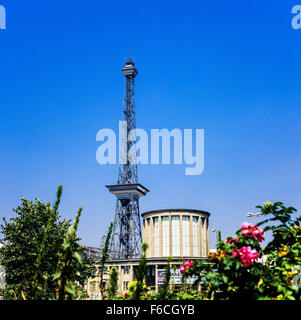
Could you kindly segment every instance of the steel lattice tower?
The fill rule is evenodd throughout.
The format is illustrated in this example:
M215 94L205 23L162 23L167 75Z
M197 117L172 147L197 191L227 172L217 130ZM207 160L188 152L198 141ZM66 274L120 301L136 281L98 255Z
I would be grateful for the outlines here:
M135 132L136 128L135 99L134 80L138 72L133 61L129 58L125 65L121 70L125 77L124 103L123 108L123 120L126 121L125 140L125 146L123 162L119 164L118 184L106 186L112 193L116 195L117 199L114 223L112 234L110 241L110 256L114 259L130 259L138 257L141 253L141 247L142 237L139 207L139 200L140 196L144 196L149 190L138 183L138 175L136 159L136 153L130 153L130 150L135 150L136 136Z

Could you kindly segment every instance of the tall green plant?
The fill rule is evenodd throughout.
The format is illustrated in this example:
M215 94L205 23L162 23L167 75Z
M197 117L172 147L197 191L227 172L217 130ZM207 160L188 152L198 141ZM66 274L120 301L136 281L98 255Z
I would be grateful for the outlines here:
M83 281L87 276L85 273L84 257L83 248L77 242L76 234L82 210L82 207L80 207L77 214L74 222L67 231L59 252L59 259L57 271L52 279L58 283L57 295L57 299L62 300L70 300L82 297L84 296L83 285L84 285Z
M38 278L44 253L52 226L55 220L60 202L63 189L63 185L60 185L57 190L56 195L56 200L50 213L49 218L43 238L41 246L38 254L37 259L35 266L34 285L34 293L33 295L35 299L39 299L40 295L40 293L43 289L43 288L39 283ZM46 281L49 277L50 276L46 274L42 276ZM24 293L23 296L25 297Z
M106 285L103 280L105 264L109 256L109 246L112 232L114 224L114 222L113 220L110 224L106 238L104 247L102 249L102 253L100 269L100 281L99 286L102 300L106 299L105 298Z
M148 247L148 244L145 242L143 242L141 246L142 248L143 253L140 260L136 273L137 284L134 290L133 297L134 300L140 300L142 292L143 292L144 282L146 276L147 270L147 266L146 251Z
M162 300L166 300L168 297L168 289L170 281L171 275L171 264L172 257L169 256L167 259L167 265L165 269L165 273L164 282L162 286L159 290L159 299Z
M108 292L108 296L110 300L114 299L116 297L118 288L118 272L116 267L112 267L111 270L109 283Z

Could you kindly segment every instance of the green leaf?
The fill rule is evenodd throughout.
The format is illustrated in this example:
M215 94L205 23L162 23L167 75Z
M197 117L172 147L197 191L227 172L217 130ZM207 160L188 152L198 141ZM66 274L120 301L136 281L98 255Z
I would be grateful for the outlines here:
M222 275L222 279L224 283L228 283L228 277L226 275Z
M73 255L73 256L81 265L82 261L82 257L78 252L74 252Z
M59 277L60 279L61 273L59 270L58 272L54 273L53 278L53 280L57 280Z

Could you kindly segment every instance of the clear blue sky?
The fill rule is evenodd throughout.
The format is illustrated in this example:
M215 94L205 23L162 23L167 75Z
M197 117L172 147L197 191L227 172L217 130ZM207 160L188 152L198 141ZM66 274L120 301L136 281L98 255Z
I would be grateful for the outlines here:
M205 129L205 172L199 176L184 176L185 166L143 166L139 168L140 182L150 189L150 193L140 201L141 211L163 208L196 208L211 212L210 228L221 228L223 236L230 235L246 220L246 213L267 200L274 201L278 200L301 209L300 191L301 187L301 91L300 82L301 60L301 30L293 30L291 26L291 7L301 1L221 1L101 1L97 0L77 1L0 0L7 10L7 31L0 30L0 145L1 149L0 166L0 216L13 217L12 209L18 205L22 195L31 199L36 196L45 201L53 202L57 185L64 184L61 212L64 217L74 217L77 209L82 204L84 209L79 229L83 244L98 245L99 239L114 216L115 198L103 186L117 182L117 166L101 166L96 162L95 155L99 143L95 139L97 131L103 128L117 129L121 114L123 94L123 76L120 69L126 60L130 43L139 73L136 80L137 126L148 130L152 128ZM211 247L215 236L211 234Z

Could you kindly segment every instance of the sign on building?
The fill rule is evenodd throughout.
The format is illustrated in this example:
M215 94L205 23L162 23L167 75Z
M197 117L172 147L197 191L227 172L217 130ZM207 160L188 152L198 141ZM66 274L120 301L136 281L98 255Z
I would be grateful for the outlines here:
M182 282L182 276L179 270L180 269L173 270L175 269L171 269L171 275L169 284L181 284ZM157 269L157 275L156 280L157 278L157 284L164 284L164 280L166 272L166 270L164 269ZM193 284L195 281L197 277L195 276L191 277L187 277L185 283L188 284Z

